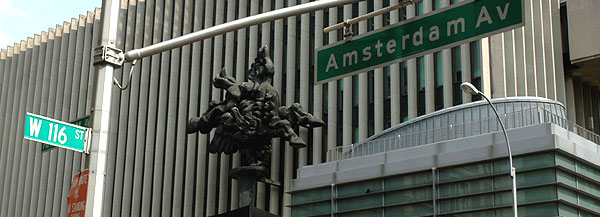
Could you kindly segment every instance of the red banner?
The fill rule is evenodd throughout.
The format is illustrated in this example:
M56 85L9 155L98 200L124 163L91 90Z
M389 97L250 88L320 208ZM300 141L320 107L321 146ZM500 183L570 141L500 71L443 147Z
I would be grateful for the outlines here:
M75 174L73 178L70 191L68 197L68 207L67 217L84 217L85 211L85 206L87 194L89 170L85 170L77 174Z

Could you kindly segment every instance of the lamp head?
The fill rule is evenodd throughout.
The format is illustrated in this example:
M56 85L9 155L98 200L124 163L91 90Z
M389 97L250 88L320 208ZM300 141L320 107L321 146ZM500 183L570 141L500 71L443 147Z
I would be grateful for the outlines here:
M470 83L468 82L463 82L460 86L463 92L464 92L471 95L476 95L480 94L480 91Z

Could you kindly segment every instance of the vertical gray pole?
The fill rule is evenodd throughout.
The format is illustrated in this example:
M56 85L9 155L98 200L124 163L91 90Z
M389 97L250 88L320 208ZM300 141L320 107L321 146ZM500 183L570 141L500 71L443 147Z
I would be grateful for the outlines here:
M322 143L323 129L321 128L313 128L313 165L320 164L322 161L322 149L323 145ZM315 12L314 35L314 48L318 48L323 46L323 26L324 10L319 10ZM323 84L314 85L313 115L323 120Z
M275 69L275 73L273 83L274 88L280 93L282 93L283 79L283 75L282 71L283 65L283 26L284 19L279 19L274 22L274 38L273 57ZM280 174L279 176L281 157L281 140L275 137L272 141L271 172L271 180L280 181ZM270 185L270 189L269 212L276 215L280 213L279 204L279 192L280 186ZM284 7L284 1L275 1L275 9L280 9Z
M174 167L173 195L172 216L182 216L183 210L183 200L185 194L192 194L193 189L184 189L184 181L186 177L185 168L189 155L187 149L194 150L190 152L195 154L195 147L192 149L186 145L186 129L188 110L188 103L190 99L189 88L190 67L189 62L189 57L191 45L189 44L181 47L181 53L173 52L176 55L180 55L179 62L174 62L174 59L171 60L172 70L174 65L180 65L179 72L179 80L177 102L177 119L175 135L176 144L175 145L175 155L170 156L175 160ZM192 9L190 0L186 1L175 1L175 7L174 11L175 16L173 37L177 37L181 35L191 32L191 27L189 18L191 18Z
M287 45L286 68L286 84L287 88L286 95L286 105L289 106L295 102L295 90L296 54L295 49L297 48L296 43L296 16L288 17L288 33L287 31L288 38ZM284 149L285 150L284 159L284 178L283 183L284 189L282 209L282 216L287 217L291 216L291 208L287 205L291 205L291 194L287 193L291 190L291 181L294 173L293 166L294 152L293 148L287 142ZM295 0L291 0L287 2L289 7L296 5L297 1ZM261 195L259 190L259 196ZM259 205L258 208L262 208Z
M88 159L89 161L89 177L88 188L85 211L85 216L90 217L101 217L102 213L103 197L104 187L105 183L106 155L108 139L108 133L110 121L110 111L112 91L112 82L114 66L104 61L96 66L95 75L95 89L91 114L92 130L92 135L90 151ZM104 0L101 21L102 28L100 42L101 45L110 46L114 46L116 41L118 16L119 6L118 1L108 0Z
M70 121L75 119L75 114L77 109L78 97L74 94L78 91L80 79L80 72L75 73L74 69L76 56L75 54L76 48L78 20L73 18L70 25L69 34L67 60L66 64L64 89L63 94L63 100L62 104L63 108L61 112L61 119L64 121ZM62 189L58 188L54 198L58 197L57 202L58 204L53 211L53 216L66 216L67 212L67 196L70 190L71 184L73 161L73 151L67 150L62 151L62 157L59 158L59 162L61 162L58 166L62 172L58 174L62 176L62 181L56 183L58 187L62 184Z
M130 81L128 76L131 69L135 65L127 64L123 64L121 85L128 81L129 87L129 91L121 91L121 100L119 129L128 129L120 131L118 136L119 146L126 146L124 156L125 162L123 168L119 168L123 173L123 179L122 184L116 182L116 185L121 185L122 189L122 204L119 210L112 210L119 212L123 216L131 216L133 199L132 194L134 185L132 185L134 173L134 162L140 162L134 160L137 143L135 143L135 136L137 128L137 115L136 111L140 110L138 107L139 81L139 71L135 71ZM139 15L141 9L143 12L144 8L139 6L137 1L129 1L127 8L127 20L125 29L124 46L125 50L129 50L134 48L134 43L137 44L144 38L138 37L139 32L138 29L141 21L143 24L143 15ZM134 71L140 67L136 65Z
M532 14L532 5L531 1L524 1L525 3L523 7L525 12L524 23L525 47L525 51L530 51L534 50L534 40ZM535 65L535 61L536 61L534 52L525 52L526 72L528 72L526 78L527 96L537 96L536 91L537 90L535 80L536 69Z
M200 168L201 160L205 160L201 152L201 147L198 147L192 154L194 159L191 163L195 165L190 168L186 167L186 174L197 174L190 179L194 180L199 176L199 181L192 181L189 185L186 179L186 190L190 185L192 189L197 189L195 194L192 194L188 197L186 193L184 213L184 216L191 216L191 214L185 214L194 212L197 216L203 215L204 195L199 193L204 192L204 186L200 178L204 179L204 176L200 176L204 170L204 168ZM188 109L189 116L198 116L200 99L200 89L205 87L200 85L203 84L202 76L200 75L202 59L202 46L203 42L199 41L192 44L192 52L191 56L196 57L191 59L190 91L189 111ZM203 27L204 4L200 1L195 1L193 4L193 27L192 31L200 31ZM194 135L188 135L188 144L200 144L198 134ZM197 166L196 165L195 161L198 161Z
M358 118L358 141L364 141L368 136L368 128L369 124L368 113L368 73L360 73L358 76L359 81L358 82ZM368 4L365 0L359 3L358 10L358 15L360 16L368 13ZM368 32L367 20L363 20L358 23L358 34L362 34ZM331 20L330 23L331 26Z
M39 101L41 94L42 79L43 71L38 69L39 65L43 65L41 58L45 52L43 48L43 39L45 32L40 35L35 35L34 40L34 44L31 68L31 74L29 86L29 94L27 105L27 111L36 113L36 104L37 108L39 112ZM26 169L27 173L25 181L25 186L22 210L21 213L22 216L31 216L30 211L38 205L32 206L31 198L34 198L33 194L37 196L37 192L31 191L38 186L32 186L33 178L36 173L36 169L39 168L37 163L41 157L37 154L39 146L33 142L28 141L23 144L28 147L28 155L27 153L28 160Z
M417 78L416 64L416 59L415 58L407 60L407 81L408 101L408 120L418 117L417 110L418 101L417 97L418 95ZM415 5L413 4L406 7L407 19L411 18L415 16Z
M443 94L444 108L448 108L453 106L453 87L452 66L451 49L445 49L441 51L442 53L442 64L444 69L443 74ZM441 3L442 8L449 6L449 0L442 0ZM467 101L467 99L463 93L463 103L472 101L471 100L470 94Z
M218 160L219 154L215 153L209 153L208 169L207 196L206 205L207 203L206 215L211 216L217 213L217 208L218 204L217 197L217 193L218 189L216 188L218 181L218 174L217 169L219 161ZM222 63L222 46L223 44L222 35L218 35L213 38L213 49L207 53L212 54L212 77L215 77L221 69ZM214 10L214 14L207 13L207 17L210 14L215 19L215 26L221 24L223 21L223 16L222 12L223 8L223 2L216 0L210 10ZM211 91L211 100L221 100L221 91ZM214 134L214 130L211 134L209 138L213 138ZM203 73L211 74L210 71L203 71ZM200 110L204 112L208 110Z
M49 174L55 178L50 178L49 187L50 197L47 198L51 201L47 201L46 213L50 216L58 217L60 213L59 213L62 190L62 185L58 183L63 183L64 178L63 173L64 173L65 155L66 150L61 148L56 148L51 151L50 166ZM58 76L56 88L56 95L54 105L54 113L52 117L56 119L63 119L63 110L67 110L64 105L65 97L65 91L69 85L66 84L66 80L71 78L67 77L67 63L69 48L69 41L71 24L65 21L63 24L62 35L60 45L60 54L58 60Z
M6 115L4 130L3 144L8 145L6 173L5 174L3 186L4 189L2 201L2 212L0 215L5 216L14 216L14 212L10 214L10 207L14 205L15 198L11 198L11 194L13 194L16 189L11 188L12 184L17 182L13 179L13 167L15 164L15 158L16 146L12 142L15 138L14 134L16 134L15 127L11 127L14 122L15 122L17 114L14 113L18 110L17 102L21 92L16 90L20 89L20 82L22 78L22 61L25 55L21 50L21 48L24 44L15 44L15 47L11 67L11 78L9 81L11 84L8 90L8 97Z
M390 114L391 114L390 118L391 126L394 126L400 123L400 96L401 92L400 87L400 63L395 63L390 66L390 99ZM390 24L398 23L399 19L399 10L395 10L390 12ZM398 0L391 0L389 5L398 5ZM363 140L358 140L361 141Z
M338 88L337 81L331 81L328 84L327 92L328 90L328 104L327 137L327 150L328 150L337 146L337 94ZM338 11L337 7L335 8L329 8L329 15L328 19L329 25L333 25L338 23ZM329 45L337 41L337 31L332 31L328 33L328 39Z
M353 92L353 84L352 79L353 81L353 76L349 76L342 79L343 84L342 103L343 110L341 120L342 118L342 145L348 145L352 143L352 112L353 108L352 104L353 96L352 98ZM352 5L344 5L342 13L344 20L348 20L352 18ZM380 1L374 1L377 2L382 2Z
M51 79L57 77L52 75L52 62L54 50L55 41L59 39L56 38L56 29L49 29L48 34L48 39L45 56L43 69L44 73L44 82L42 92L42 98L41 100L39 114L48 116L50 108L49 104L50 100L50 91L43 91L48 90L55 86L56 79ZM43 216L45 207L46 199L46 194L48 190L47 183L49 176L49 164L50 152L41 153L42 157L41 162L41 169L39 179L34 181L34 185L39 186L39 192L38 199L37 203L36 216Z
M300 42L299 46L300 52L300 59L299 68L300 73L299 90L299 100L300 104L304 107L305 111L309 111L310 107L309 102L309 89L310 83L309 79L310 55L310 41L312 37L310 35L310 13L305 13L301 15L300 34ZM306 165L307 165L308 157L308 147L298 149L298 169ZM303 127L299 127L299 135L304 141L308 143L308 129ZM303 0L301 4L310 2L307 0ZM346 5L351 8L353 5Z
M551 24L553 40L554 52L555 70L556 88L556 100L566 105L566 99L564 69L562 58L563 58L562 41L561 43L562 36L560 18L560 2L555 0L550 1L552 18Z
M78 115L84 112L85 106L84 99L81 98L82 94L85 93L87 81L87 77L85 77L82 68L83 58L84 54L83 54L85 35L85 25L87 20L86 16L80 14L78 24L73 26L76 30L77 34L76 40L75 59L73 67L74 72L73 87L71 94L71 109L69 115L69 121L76 119L84 115ZM70 182L73 174L81 171L81 153L77 152L73 154L71 165L71 173L68 173L68 181ZM66 187L70 190L70 183Z
M29 66L31 58L31 46L32 42L30 37L27 41L21 40L21 49L18 70L19 75L17 81L18 83L15 89L15 99L12 126L16 126L16 132L11 134L11 138L16 137L10 140L13 145L15 145L14 160L12 176L12 184L9 205L9 216L20 216L20 209L22 205L22 199L20 196L23 188L24 176L25 171L21 168L24 163L23 160L25 158L23 151L24 149L22 145L23 139L18 137L17 135L23 135L23 121L19 121L24 119L24 112L27 100L23 98L27 93L26 93L29 76Z
M8 117L6 117L8 107L7 106L9 102L7 101L9 97L8 90L9 85L14 82L10 82L12 59L14 58L14 47L8 47L6 53L7 51L3 73L3 80L2 91L0 97L1 102L0 105L0 126L2 126L2 130L0 130L0 141L2 141L9 135L3 132L9 128L4 127L4 119ZM2 142L0 145L1 148L0 153L0 198L3 198L5 176L8 162L7 163L8 153L8 142ZM4 209L0 204L0 216Z
M242 83L244 79L246 68L246 47L247 43L246 38L247 32L246 28L242 28L237 31L237 52L235 74L236 82ZM238 199L239 201L238 192L238 180L232 180L231 185L231 209L238 209ZM239 0L237 4L238 8L238 19L241 19L247 16L247 0ZM233 155L232 168L236 168L241 166L241 156L239 152L238 152ZM272 160L272 165L275 164ZM275 76L277 76L277 72ZM275 153L275 151L272 152Z
M426 113L430 113L435 111L435 82L434 59L434 55L435 54L432 53L424 55L425 81L425 107ZM423 6L423 13L427 13L433 10L432 5L432 0L425 0L422 2ZM440 70L442 69L437 69Z
M195 174L197 135L185 135L185 130L180 130L184 135L178 138L187 138L184 142L186 142L191 145L184 146L186 158L185 160L184 171L178 171L176 168L176 174L180 172L183 173L184 178L183 195L183 205L182 216L192 216L194 211L193 207L195 190L194 183L195 176L189 174ZM184 119L188 113L190 117L197 116L198 100L198 87L200 82L199 75L201 73L192 73L195 64L197 64L197 60L190 59L193 51L193 47L199 47L194 44L200 44L200 42L196 42L196 43L184 46L182 49L182 61L181 68L182 76L180 80L188 79L189 81L187 89L189 92L187 96L188 100L183 104L188 103L185 105L180 105L180 109L188 112L182 115ZM197 25L194 21L194 0L186 0L184 3L183 35L193 32L193 27L190 23ZM187 120L183 120L182 128L185 129L186 123Z
M384 130L385 121L384 120L384 103L385 99L384 86L384 77L385 77L384 73L383 68L378 68L374 70L374 110L373 114L374 120L374 133L378 133ZM375 29L382 28L384 20L383 15L380 15L373 18L375 26L374 24ZM382 8L383 8L383 1L374 1L374 12Z
M137 64L132 81L139 79L138 83L132 83L132 91L134 87L139 92L138 99L137 108L140 108L136 111L137 117L137 127L134 144L136 144L135 158L135 162L143 162L150 154L145 150L146 146L145 142L147 129L147 116L149 108L149 91L139 91L142 90L149 90L150 80L151 64L152 58L146 58L140 60ZM131 216L148 216L147 211L150 210L143 205L151 198L147 195L151 189L151 184L147 184L148 182L145 177L151 177L146 172L148 172L147 168L149 163L142 164L134 163L133 186L133 192L131 212ZM138 13L144 14L144 18L139 28L136 23L136 29L142 29L139 33L136 32L136 38L141 40L135 40L135 48L151 45L152 41L152 25L154 21L154 14L155 4L153 0L148 1L138 2L137 10L144 10ZM148 185L143 185L144 182Z

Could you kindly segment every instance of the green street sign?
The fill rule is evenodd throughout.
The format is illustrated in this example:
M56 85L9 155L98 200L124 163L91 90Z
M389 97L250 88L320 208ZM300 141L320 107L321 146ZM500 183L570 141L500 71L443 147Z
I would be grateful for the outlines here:
M84 127L88 128L90 127L89 124L90 116L88 115L71 122L69 123ZM41 152L45 152L52 149L56 148L56 146L54 146L42 143L41 148Z
M85 153L91 137L91 129L67 123L41 116L29 113L27 113L25 122L24 137L26 139L72 150Z
M319 84L368 71L429 53L438 51L523 26L524 13L522 0L468 0L442 9L367 33L354 38L349 41L342 41L317 49L315 74L316 84Z

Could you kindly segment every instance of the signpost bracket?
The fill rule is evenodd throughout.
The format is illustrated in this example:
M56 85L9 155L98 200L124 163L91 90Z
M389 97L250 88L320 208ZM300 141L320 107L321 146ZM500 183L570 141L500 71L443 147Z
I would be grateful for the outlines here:
M344 28L344 39L347 43L348 42L352 40L352 36L354 35L351 29L350 19L347 20L343 22Z
M102 45L94 49L94 55L93 59L94 59L93 65L95 65L107 63L112 65L116 68L120 68L123 64L124 60L125 60L123 51L115 47L114 43L112 43L108 45Z

